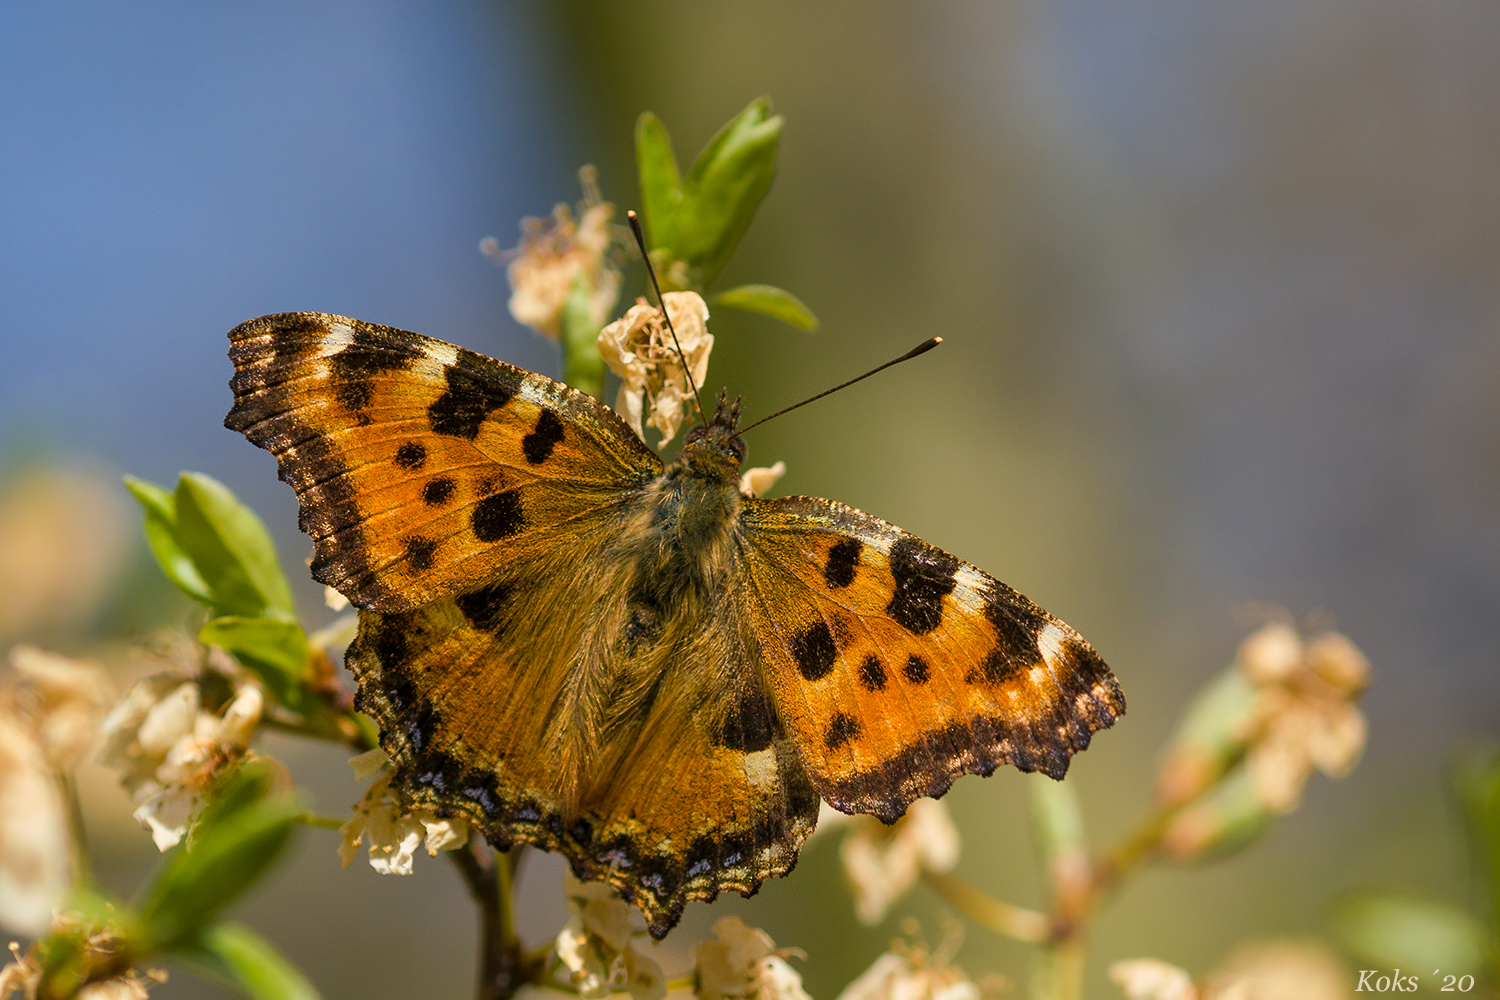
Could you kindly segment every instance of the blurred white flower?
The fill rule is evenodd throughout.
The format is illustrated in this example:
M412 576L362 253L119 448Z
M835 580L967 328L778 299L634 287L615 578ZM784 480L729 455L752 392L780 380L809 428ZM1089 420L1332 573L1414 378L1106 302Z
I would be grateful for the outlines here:
M37 936L47 929L54 907L60 904L71 884L70 838L63 799L55 774L32 730L9 712L0 710L0 925L27 936Z
M151 833L158 849L165 852L182 840L202 804L204 793L226 766L242 757L264 709L264 697L256 684L243 683L219 716L202 709L198 684L167 674L148 678L137 683L104 719L104 762L122 771L122 779L137 807L133 817Z
M794 952L787 949L776 949L772 940L763 930L749 927L739 917L720 918L713 927L717 939L700 943L694 948L696 995L702 1000L726 1000L730 998L746 998L750 1000L810 1000L802 986L801 977L785 960Z
M760 497L775 484L786 472L786 466L784 461L778 461L771 467L756 467L746 470L741 477L740 486L741 492L753 497Z
M666 292L663 299L682 353L679 357L662 311L640 299L625 315L602 329L597 342L601 357L622 380L615 408L644 440L644 425L661 431L660 447L673 439L695 405L683 363L685 357L695 384L702 387L714 338L707 332L708 306L697 292Z
M60 772L71 771L99 739L101 722L114 697L114 689L106 672L97 663L73 659L29 646L17 646L11 650L9 659L18 681L13 691L17 708L31 718L49 763Z
M381 874L412 875L415 851L423 845L431 857L439 851L462 848L468 841L470 832L468 822L461 818L441 817L429 810L407 810L391 786L392 772L383 768L387 760L383 751L375 750L353 757L350 762L357 776L376 775L359 802L354 805L352 817L340 827L341 841L338 852L343 867L347 868L362 845L367 845L371 867Z
M1130 1000L1198 1000L1198 991L1189 973L1178 967L1157 959L1145 958L1117 961L1109 966L1109 975Z
M556 204L550 221L531 217L522 220L523 236L507 267L507 277L513 291L508 305L513 318L556 342L559 338L563 308L576 283L581 281L588 299L591 325L596 329L602 326L617 299L622 276L605 255L611 240L609 225L615 206L601 200L592 167L584 167L579 174L586 197L578 207L578 220L567 204ZM489 237L480 247L491 258L499 257L498 242Z
M950 962L961 938L955 928L947 942L933 954L923 944L910 945L900 941L893 942L890 951L882 955L838 996L838 1000L977 1000L996 989L986 990L969 979L961 969Z
M940 873L952 870L961 854L959 833L942 801L924 798L911 803L903 817L889 827L870 817L855 817L841 846L841 858L846 878L855 896L856 913L861 922L872 925L880 922L894 902L915 885L923 871Z
M1370 665L1362 653L1344 635L1327 631L1305 642L1289 625L1272 622L1245 639L1236 661L1241 669L1260 689L1261 698L1254 715L1246 764L1259 797L1273 812L1286 813L1296 808L1309 775L1315 768L1332 777L1347 775L1361 755L1368 734L1364 716L1352 703L1368 683Z

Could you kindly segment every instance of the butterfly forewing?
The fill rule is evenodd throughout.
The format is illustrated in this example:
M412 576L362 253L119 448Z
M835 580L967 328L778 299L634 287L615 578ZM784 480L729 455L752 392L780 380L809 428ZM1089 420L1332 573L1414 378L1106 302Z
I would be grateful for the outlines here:
M839 809L895 820L916 797L942 795L959 774L989 772L1004 763L1062 778L1072 756L1124 711L1123 694L1103 661L1074 630L982 571L877 518L833 501L796 497L746 503L742 511L744 563L763 655L779 710L821 795Z
M225 422L277 456L281 477L295 487L301 506L301 525L314 539L313 576L341 591L360 607L389 611L406 610L480 583L505 564L523 562L554 544L558 531L628 497L630 485L661 473L661 461L606 407L561 383L427 337L332 315L296 312L253 320L230 332L235 404Z

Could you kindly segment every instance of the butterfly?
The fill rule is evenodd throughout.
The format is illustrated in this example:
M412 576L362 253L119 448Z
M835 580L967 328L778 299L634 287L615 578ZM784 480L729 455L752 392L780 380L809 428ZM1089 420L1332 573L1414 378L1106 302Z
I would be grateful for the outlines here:
M1076 631L983 571L875 517L835 501L810 497L756 498L740 492L739 404L721 395L716 411L665 464L610 408L560 382L418 334L331 315L296 312L250 320L229 333L235 403L224 423L273 455L300 502L299 526L314 539L312 574L360 608L358 631L345 656L358 682L357 706L376 721L406 802L468 820L500 848L523 842L566 855L579 879L605 881L640 908L657 939L676 925L686 902L731 889L750 896L766 878L790 872L821 804L894 822L917 797L943 795L957 777L1009 765L1062 778L1072 756L1125 711L1123 695L1106 663Z

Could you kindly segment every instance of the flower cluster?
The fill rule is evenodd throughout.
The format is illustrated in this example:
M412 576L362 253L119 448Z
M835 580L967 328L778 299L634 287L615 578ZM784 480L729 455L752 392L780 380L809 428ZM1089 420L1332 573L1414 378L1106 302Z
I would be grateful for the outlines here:
M260 720L266 699L256 682L240 678L233 694L217 712L205 708L199 682L166 672L139 681L103 720L104 762L122 771L122 780L137 806L133 818L150 831L157 848L163 852L178 844L190 828L213 781L233 763L246 757L248 744Z
M564 891L571 916L555 939L555 951L573 986L584 1000L599 1000L613 992L626 991L636 1000L661 1000L668 992L660 965L634 948L633 939L637 933L632 923L633 909L603 883L582 883L570 874L564 875Z
M144 971L131 967L118 974L83 984L72 996L74 1000L147 1000L149 987L166 981L168 977L165 969L151 968ZM80 938L85 962L95 966L107 966L115 963L121 950L121 941L117 927L89 928L79 913L60 912L53 924L53 930ZM16 942L9 944L12 961L0 969L0 1000L9 1000L14 994L21 1000L37 1000L44 973L44 961L37 944L23 953Z
M454 850L467 845L470 830L466 819L436 816L430 809L407 810L391 785L393 774L388 765L389 758L383 750L376 749L352 758L350 762L359 780L374 778L361 799L353 808L353 816L340 827L341 843L338 851L343 867L347 868L362 844L367 844L370 864L380 874L410 875L416 850L423 845L431 857L441 850Z
M1329 630L1306 639L1285 621L1272 621L1248 636L1241 644L1234 665L1209 686L1189 710L1158 774L1158 796L1165 805L1180 808L1162 836L1166 852L1180 858L1199 857L1208 848L1246 843L1274 817L1294 811L1314 769L1338 778L1352 770L1364 747L1368 726L1354 702L1369 682L1369 662L1347 637Z
M798 952L788 949L777 949L772 940L763 930L750 927L737 917L723 917L714 924L716 939L702 942L695 947L695 992L699 1000L811 1000L802 986L801 977L786 960Z
M919 941L911 944L898 940L892 942L891 949L881 956L840 994L837 1000L981 1000L984 996L1001 992L1005 984L996 977L996 982L975 983L951 961L962 939L955 926L947 935L947 939L935 952ZM916 935L915 921L908 921L903 929L910 935Z
M1322 945L1312 941L1266 940L1248 942L1238 947L1210 973L1196 980L1185 970L1162 960L1147 958L1113 962L1109 968L1110 976L1130 1000L1281 1000L1286 997L1301 1000L1348 1000L1352 995L1348 974L1337 958Z
M666 313L640 299L623 317L604 327L598 337L598 351L605 362L622 380L615 407L644 440L644 426L655 427L661 434L660 447L670 441L690 416L695 405L687 375L690 368L693 384L702 387L714 339L707 329L709 310L703 298L695 292L665 292Z

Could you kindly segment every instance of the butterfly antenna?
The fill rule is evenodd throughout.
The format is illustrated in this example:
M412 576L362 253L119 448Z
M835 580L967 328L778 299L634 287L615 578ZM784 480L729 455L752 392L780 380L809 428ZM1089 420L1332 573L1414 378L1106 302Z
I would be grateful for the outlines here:
M684 373L691 389L699 414L700 424L706 425L706 415L688 362L678 340L647 250L638 216L634 210L627 210L627 217L641 253L660 307L667 324L674 345L684 369Z
M739 430L741 434L774 418L806 405L872 376L887 368L912 359L932 349L944 341L941 337L933 337L902 355L879 366L863 374L815 395L798 403L775 412Z

